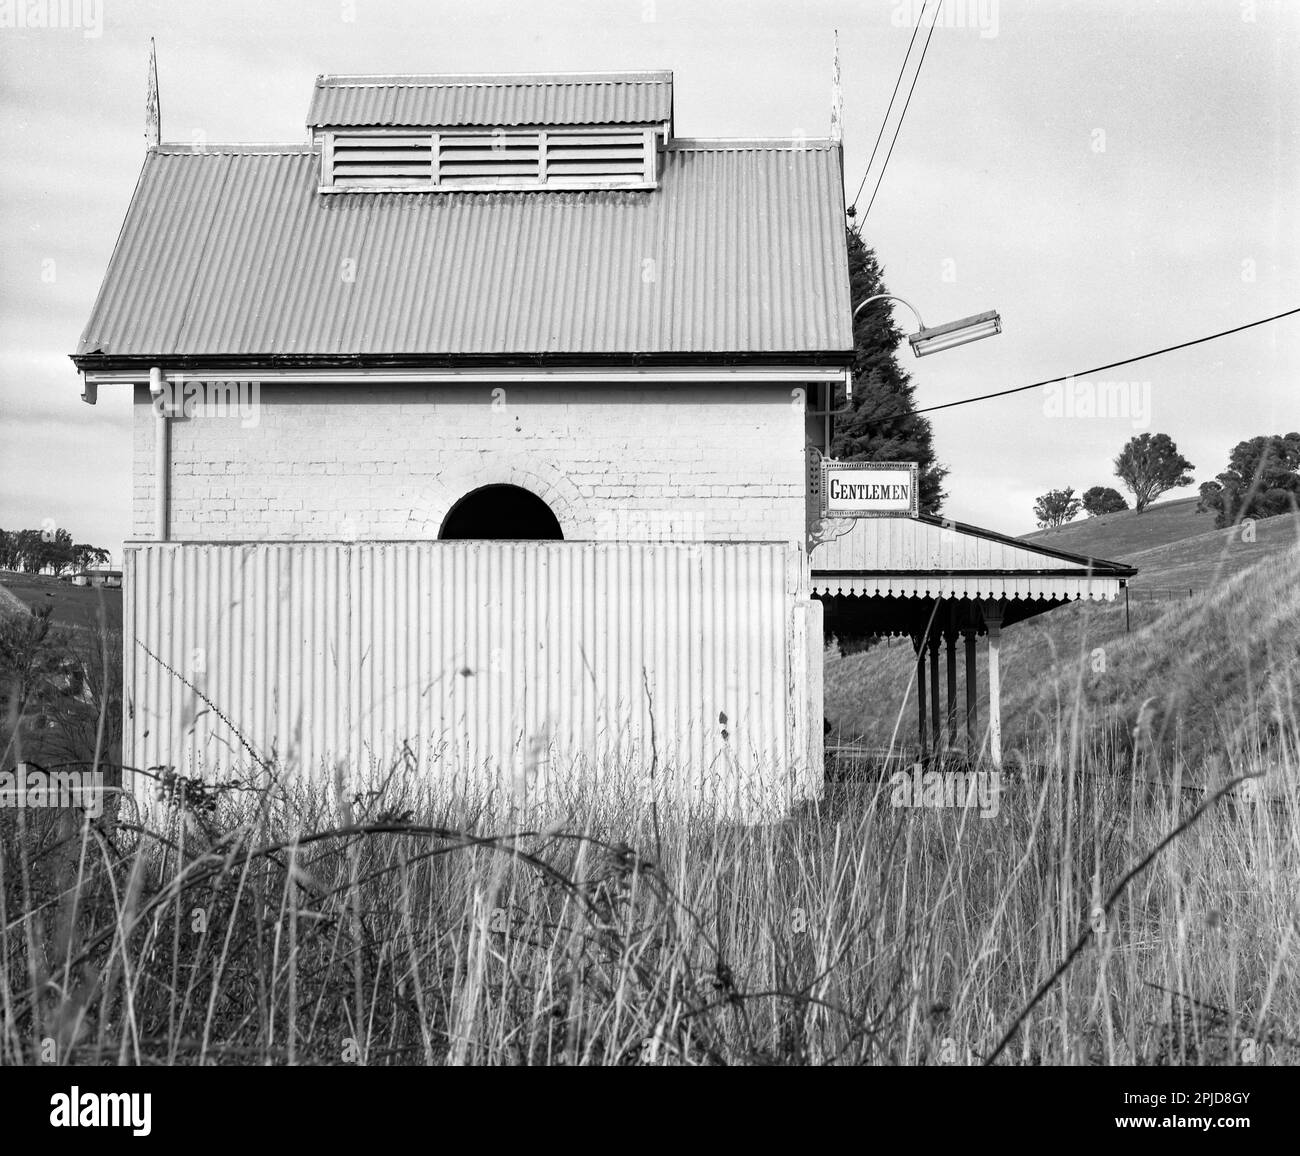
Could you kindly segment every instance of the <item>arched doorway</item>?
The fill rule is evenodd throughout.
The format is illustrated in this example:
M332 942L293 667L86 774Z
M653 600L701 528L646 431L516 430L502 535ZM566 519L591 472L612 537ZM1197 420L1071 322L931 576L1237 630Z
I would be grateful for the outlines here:
M511 485L498 484L485 486L471 492L454 504L444 520L439 536L443 540L485 539L490 540L563 540L560 524L551 509L543 500L527 490Z

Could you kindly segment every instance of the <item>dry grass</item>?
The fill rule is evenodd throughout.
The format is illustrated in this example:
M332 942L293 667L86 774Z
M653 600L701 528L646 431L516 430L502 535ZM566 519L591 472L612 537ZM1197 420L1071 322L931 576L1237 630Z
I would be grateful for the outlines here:
M1144 869L1103 916L1098 910L1112 886L1191 811L1186 794L1107 775L1102 751L1004 790L999 813L894 809L885 783L835 789L821 804L778 824L748 827L691 822L598 800L546 830L530 830L390 784L382 795L323 800L282 788L212 792L174 779L155 828L123 820L116 829L78 828L63 815L6 814L0 878L4 1062L149 1063L823 1064L980 1062L992 1058L996 1044L1083 934L1086 945L997 1057L1002 1063L1223 1063L1252 1046L1260 1063L1300 1060L1297 942L1296 735L1292 729L1281 766L1241 752L1244 768L1266 773L1281 806L1220 805L1209 810ZM1134 776L1151 772L1140 754Z

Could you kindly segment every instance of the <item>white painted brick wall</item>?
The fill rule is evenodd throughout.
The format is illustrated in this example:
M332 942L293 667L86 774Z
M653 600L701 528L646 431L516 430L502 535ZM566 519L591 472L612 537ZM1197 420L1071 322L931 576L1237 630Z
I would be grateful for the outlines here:
M628 388L620 385L508 386L494 406L492 386L261 386L255 424L245 426L239 416L178 418L171 423L171 537L176 540L338 539L354 532L358 538L433 539L454 502L482 484L522 485L549 503L568 539L803 540L805 513L804 419L786 384L745 384ZM146 387L136 390L134 536L150 538L154 527L154 414Z

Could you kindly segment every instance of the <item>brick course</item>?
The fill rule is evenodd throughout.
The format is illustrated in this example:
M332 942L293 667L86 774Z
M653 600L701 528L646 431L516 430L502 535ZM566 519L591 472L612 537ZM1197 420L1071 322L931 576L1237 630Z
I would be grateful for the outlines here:
M805 512L804 421L787 384L744 383L700 386L544 385L261 385L255 423L245 426L239 416L178 418L171 421L171 536L176 540L435 538L451 505L479 486L505 483L529 488L551 506L567 539L803 540ZM134 533L142 539L153 536L154 415L146 387L136 390Z

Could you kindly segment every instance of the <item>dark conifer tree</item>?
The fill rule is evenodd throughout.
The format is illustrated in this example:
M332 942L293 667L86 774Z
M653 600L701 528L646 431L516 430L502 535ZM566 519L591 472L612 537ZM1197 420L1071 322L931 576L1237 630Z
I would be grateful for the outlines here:
M831 454L841 461L915 461L919 467L919 509L924 514L939 514L945 495L942 484L949 470L935 461L930 420L915 413L914 387L908 374L898 362L897 351L905 336L892 321L890 302L882 300L865 308L854 325L855 346L853 407L849 413L836 417ZM888 292L876 254L849 228L847 236L852 307L873 295Z

